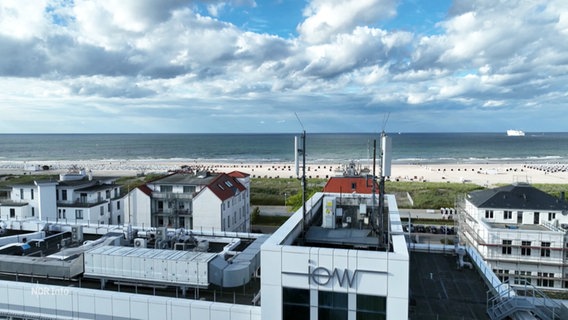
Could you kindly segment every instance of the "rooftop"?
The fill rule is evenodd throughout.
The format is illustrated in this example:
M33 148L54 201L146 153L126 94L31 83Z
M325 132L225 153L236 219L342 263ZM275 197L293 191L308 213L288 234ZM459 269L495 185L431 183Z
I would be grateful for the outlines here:
M468 194L467 199L479 208L492 208L515 209L540 210L568 211L568 203L564 199L560 199L550 195L526 183L516 183L511 185L490 189L475 191Z
M456 257L451 254L416 252L410 252L410 293L411 299L409 313L411 319L431 320L438 319L487 319L486 306L486 298L487 286L476 269L457 269L456 264Z

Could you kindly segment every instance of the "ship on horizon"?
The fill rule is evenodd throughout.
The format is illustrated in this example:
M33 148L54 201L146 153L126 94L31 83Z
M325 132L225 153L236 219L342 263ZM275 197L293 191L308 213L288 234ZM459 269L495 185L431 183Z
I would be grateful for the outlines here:
M510 136L525 136L525 132L521 130L518 130L511 129L507 130L507 135Z

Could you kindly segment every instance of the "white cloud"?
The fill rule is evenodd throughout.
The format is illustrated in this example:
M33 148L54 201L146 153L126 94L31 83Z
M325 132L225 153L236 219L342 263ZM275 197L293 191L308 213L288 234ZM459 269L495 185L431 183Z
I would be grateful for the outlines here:
M28 130L49 131L38 120L31 125L12 126L11 122L31 123L21 115L41 116L47 110L53 110L45 119L72 119L71 123L80 117L107 117L109 113L116 116L112 126L124 119L141 121L148 124L157 119L165 124L160 130L182 130L181 117L203 116L202 125L194 130L223 129L219 119L230 117L234 128L247 130L251 117L275 124L273 130L286 130L295 121L281 121L301 110L312 126L320 128L345 120L346 109L354 119L369 119L388 110L396 113L471 110L491 111L506 108L532 110L565 104L568 79L568 3L561 1L486 1L456 0L447 14L436 25L438 33L425 35L389 29L385 23L397 18L397 0L312 0L303 8L304 20L297 23L298 36L285 39L276 35L242 30L237 25L223 19L230 13L263 7L250 0L223 1L171 0L78 0L71 2L60 0L27 1L0 1L0 106L1 111L10 110L0 121L0 131ZM104 120L97 120L97 129L104 127ZM122 128L127 131L137 127L133 124ZM14 113L13 105L22 109ZM65 130L74 131L70 123ZM358 130L359 126L353 125L350 130Z
M358 26L364 26L395 15L396 1L392 0L360 0L356 1L344 0L312 0L308 5L304 11L305 21L298 26L298 30L303 40L312 43L324 43L332 40L336 35L344 33L350 33Z

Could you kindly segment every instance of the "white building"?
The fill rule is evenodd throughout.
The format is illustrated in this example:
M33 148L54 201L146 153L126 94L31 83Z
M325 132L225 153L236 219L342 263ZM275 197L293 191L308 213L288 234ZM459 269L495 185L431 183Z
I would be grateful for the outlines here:
M302 235L302 210L298 211L263 244L261 255L262 272L261 283L263 319L407 319L409 298L409 257L394 196L387 196L388 208L388 225L392 227L388 232L389 245L381 247L380 242L374 235L368 222L374 219L368 215L367 207L372 208L371 195L347 195L318 193L307 202L307 218L315 223L306 226L305 239ZM336 222L333 226L325 223L326 215L331 215Z
M12 185L9 194L9 199L4 201L0 205L0 218L5 219L21 220L28 219L35 219L53 222L58 221L79 224L85 223L94 224L123 224L123 201L120 197L120 187L113 183L113 179L95 179L83 173L70 175L63 174L58 181L34 181L33 183L17 184Z
M236 171L227 174L223 173L197 172L198 173L178 172L150 182L130 192L126 200L126 210L127 222L137 226L167 227L193 229L209 229L242 232L248 232L250 228L250 178L248 174Z
M512 185L469 193L465 199L463 214L460 219L461 236L467 243L476 248L482 257L500 279L515 284L523 284L527 282L536 287L549 290L568 290L568 204L562 198L556 198L527 184L518 183Z
M301 208L273 235L263 235L212 230L193 230L131 227L122 229L125 235L119 234L121 226L83 226L83 233L105 235L97 240L77 244L40 259L2 254L0 269L9 279L0 281L0 316L32 318L56 318L91 319L95 318L148 319L239 319L243 320L304 319L407 319L409 298L409 257L394 196L387 196L388 241L379 241L369 222L373 220L371 195L318 193L306 202L306 221ZM33 232L25 235L30 244L26 250L42 251L38 244L47 251L59 244L72 225L50 225L63 233L46 236L46 231ZM199 251L180 249L194 241L208 240L216 250ZM20 221L9 224L16 230L37 230L37 221ZM322 227L322 221L332 211L337 225ZM21 234L1 238L2 242L18 245ZM69 278L82 279L92 285L82 286L80 280L69 286ZM148 294L132 293L134 289L143 290ZM34 270L33 274L26 273L27 269Z

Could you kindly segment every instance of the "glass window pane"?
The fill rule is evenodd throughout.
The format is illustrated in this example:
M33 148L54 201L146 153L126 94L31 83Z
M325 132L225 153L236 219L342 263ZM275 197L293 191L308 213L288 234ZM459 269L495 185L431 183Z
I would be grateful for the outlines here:
M321 307L327 307L334 308L347 309L348 301L348 297L346 293L331 292L323 291L318 291L318 305Z
M283 305L283 319L306 320L310 320L310 307L308 306L290 305Z
M310 304L310 297L309 290L305 289L299 289L283 287L283 303L286 304L286 303L295 304L305 305L309 306Z

